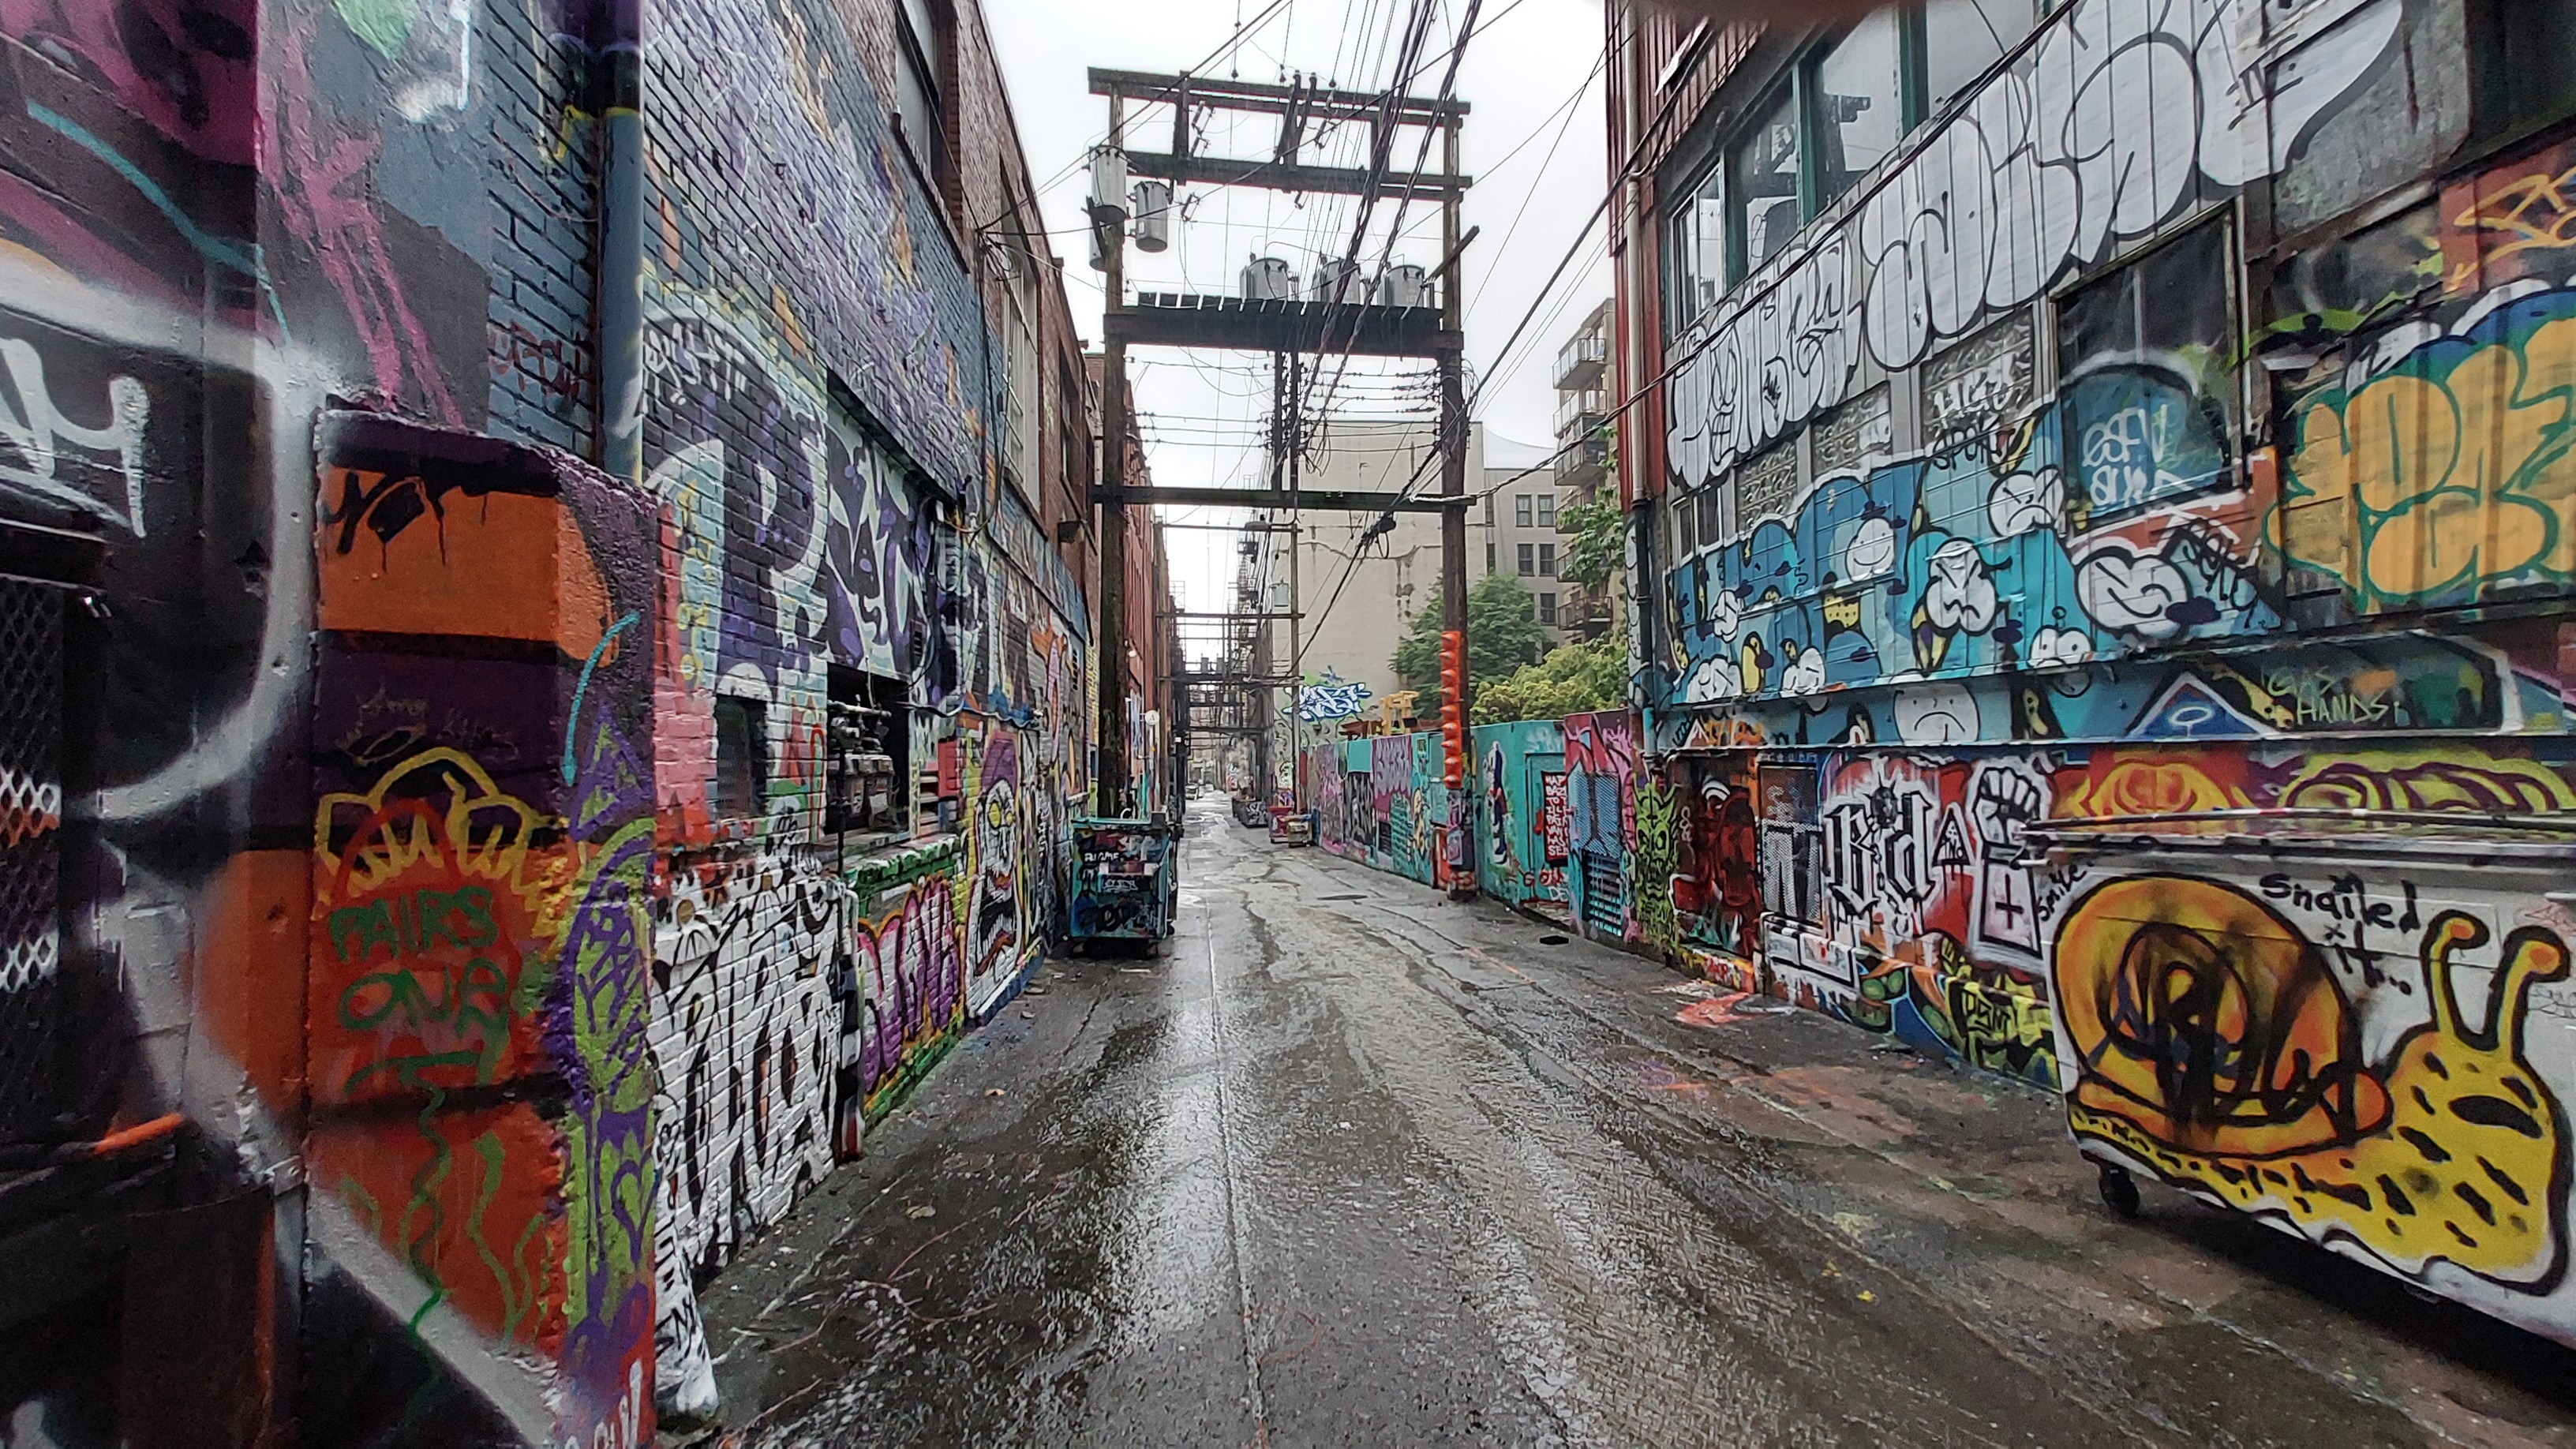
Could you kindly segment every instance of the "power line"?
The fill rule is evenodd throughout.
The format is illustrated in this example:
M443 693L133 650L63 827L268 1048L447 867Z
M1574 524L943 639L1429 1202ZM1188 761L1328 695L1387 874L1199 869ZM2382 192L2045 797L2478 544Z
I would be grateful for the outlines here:
M1230 56L1273 17L1292 8L1295 0L1273 0L1247 24L1239 21L1233 34L1194 66L1186 68L1180 73L1185 76L1203 73ZM1077 158L1033 190L1039 193L1049 191L1089 165L1089 146L1085 146ZM1142 103L1154 103L1150 98Z
M1543 185L1547 172L1570 130L1579 104L1606 68L1607 47L1587 77L1559 109L1564 112L1564 122L1559 128L1503 238L1494 251L1496 257L1506 253L1537 194ZM1494 165L1497 170L1534 141L1548 122L1543 120L1520 145ZM1495 272L1489 268L1486 280L1469 303L1470 308L1480 300L1492 282Z
M1365 198L1366 203L1344 259L1346 267L1355 267L1363 244L1366 225L1392 157L1394 127L1382 125ZM1448 54L1448 61L1435 103L1435 114L1445 111L1454 94L1458 73L1475 32L1482 0L1469 0L1463 24ZM1381 250L1378 269L1381 276L1387 271L1412 198L1410 190L1400 198L1395 221ZM1349 369L1350 349L1357 344L1357 318L1352 319L1342 354L1318 411L1328 411L1341 375ZM1418 176L1426 168L1432 138L1442 127L1424 126L1413 170ZM1414 65L1388 93L1387 110L1392 111L1392 99L1398 90L1410 92L1412 75L1420 71L1420 42L1416 42ZM1427 16L1420 34L1427 41ZM1305 405L1303 398L1296 400L1302 410ZM1454 275L1446 285L1456 286Z
M1592 230L1606 215L1609 206L1624 185L1639 172L1648 149L1677 110L1679 102L1690 90L1684 83L1704 61L1710 48L1704 46L1692 59L1682 75L1670 83L1664 104L1643 131L1574 243L1515 328L1501 355L1509 353L1572 262L1593 241ZM1468 495L1472 498L1487 498L1579 449L1585 440L1579 438L1575 444L1560 448L1544 461L1493 487ZM1400 492L1403 497L1412 498L1433 460L1428 458ZM1613 419L1623 415L1649 392L1645 389L1633 390L1629 399L1610 415ZM1469 416L1492 379L1480 380L1470 401ZM1671 376L1678 363L1646 385L1649 389ZM1316 616L1318 629L1332 607L1331 602ZM1379 522L1391 528L1395 514L1390 510ZM1694 358L1709 342L1705 339L1691 354ZM1341 585L1336 586L1334 600L1340 596ZM1348 569L1341 584L1347 585Z
M1538 343L1539 350L1535 352L1523 351L1517 361L1508 360L1505 356L1498 356L1485 382L1485 386L1496 386L1513 374L1532 356L1545 354L1545 341L1558 320L1575 299L1570 292L1556 300L1540 328L1530 333L1530 338ZM1583 251L1587 261L1593 257L1595 245L1599 248L1598 255L1606 259L1606 238L1594 236Z

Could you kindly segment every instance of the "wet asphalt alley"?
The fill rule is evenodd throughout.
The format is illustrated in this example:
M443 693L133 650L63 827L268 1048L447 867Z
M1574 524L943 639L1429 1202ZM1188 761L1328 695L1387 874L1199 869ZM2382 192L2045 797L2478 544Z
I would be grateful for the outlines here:
M2576 1445L2576 1356L2156 1188L2134 1224L2103 1211L2046 1094L1965 1076L1804 1012L1720 999L1660 968L1312 850L1274 850L1207 799L1190 815L1180 938L1154 960L1058 960L868 1138L866 1159L837 1174L703 1296L724 1402L721 1428L665 1442L755 1445L2028 1445Z

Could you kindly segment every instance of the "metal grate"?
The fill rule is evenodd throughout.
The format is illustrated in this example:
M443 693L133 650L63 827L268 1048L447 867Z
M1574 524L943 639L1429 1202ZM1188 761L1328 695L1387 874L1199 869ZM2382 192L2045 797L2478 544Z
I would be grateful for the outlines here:
M1623 874L1625 824L1620 778L1614 775L1579 771L1573 775L1573 827L1582 867L1580 908L1587 927L1616 937L1625 931L1626 885Z
M59 767L63 680L63 604L57 590L0 580L0 1135L16 1135L53 1116L55 978L59 956L58 903L61 794Z

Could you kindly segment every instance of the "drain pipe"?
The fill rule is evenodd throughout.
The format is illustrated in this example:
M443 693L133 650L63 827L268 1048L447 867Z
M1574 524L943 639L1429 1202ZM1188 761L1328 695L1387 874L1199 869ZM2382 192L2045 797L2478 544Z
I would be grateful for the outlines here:
M645 183L644 134L640 109L643 0L596 0L592 21L598 125L600 129L596 250L598 286L594 342L599 380L595 459L609 475L640 488L643 482L642 444L644 307L643 302Z

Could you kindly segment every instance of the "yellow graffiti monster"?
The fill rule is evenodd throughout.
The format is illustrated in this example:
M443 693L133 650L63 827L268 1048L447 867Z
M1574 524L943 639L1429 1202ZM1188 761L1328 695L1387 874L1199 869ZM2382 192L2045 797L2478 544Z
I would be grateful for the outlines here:
M2408 1033L2383 1070L2363 1061L2356 1017L2320 952L2266 905L2232 886L2186 877L2129 877L2093 890L2062 921L2055 952L2058 1007L2078 1075L2068 1100L2074 1133L2120 1149L2167 1181L2288 1224L2313 1241L2353 1243L2409 1278L2444 1260L2503 1285L2533 1288L2554 1282L2565 1260L2560 1217L2568 1172L2567 1132L2557 1105L2522 1057L2529 990L2569 974L2568 948L2551 931L2527 927L2508 936L2485 1025L2464 1022L2454 980L2459 954L2488 944L2489 927L2457 911L2436 917L2420 942L2431 1020Z

